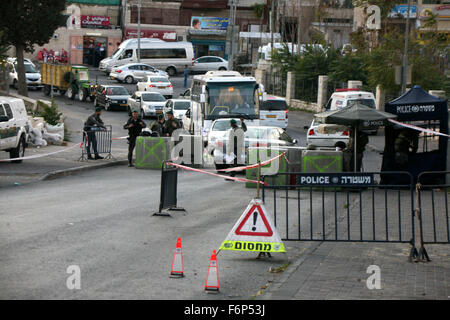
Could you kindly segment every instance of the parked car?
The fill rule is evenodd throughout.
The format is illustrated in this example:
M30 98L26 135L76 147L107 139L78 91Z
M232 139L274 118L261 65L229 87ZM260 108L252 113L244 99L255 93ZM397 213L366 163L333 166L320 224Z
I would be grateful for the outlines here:
M336 110L342 108L349 107L357 103L362 104L374 109L376 108L376 101L373 93L364 91L360 89L356 88L349 88L347 89L337 89L331 96L326 106L326 110ZM377 134L377 128L373 128L369 129L364 129L362 130L370 134Z
M158 115L163 113L163 109L166 102L164 96L156 92L136 91L128 100L128 112L131 116L131 111L137 109L141 117L141 118L150 117L157 117Z
M193 123L192 118L192 107L190 107L183 116L182 119L182 128L187 131L190 132L192 132L191 127Z
M297 146L297 140L289 136L286 131L278 127L258 126L248 126L244 136L245 152L243 152L241 162L246 163L247 159L246 159L249 147L293 146ZM214 149L213 153L217 170L219 169L227 167L225 153L226 155L226 144L228 143L229 129L222 139L217 139L214 144Z
M218 119L216 120L212 123L210 131L208 133L207 140L208 146L214 146L215 142L218 141L223 141L224 137L226 136L228 131L231 127L230 126L230 120L232 119L224 118L226 119L221 118L223 119ZM235 119L236 122L238 126L241 126L241 122L240 119Z
M164 107L164 114L168 113L167 112L167 111L172 110L174 114L174 117L180 121L182 121L184 116L187 111L191 106L191 100L183 99L168 99Z
M326 124L322 123L320 119L315 117L308 128L306 125L305 129L307 129L307 146L312 145L318 147L341 147L343 150L348 143L349 139L349 131L347 127L339 125L330 124Z
M43 88L41 81L41 74L36 68L34 64L26 61L24 61L25 74L27 87L32 88L39 90ZM16 60L10 60L6 62L9 69L9 85L11 85L16 89L18 89L18 66Z
M220 57L216 56L205 56L195 59L190 70L193 73L197 73L201 72L203 73L208 71L219 70L224 71L228 69L228 61Z
M168 77L167 72L158 69L151 66L147 64L132 63L113 68L109 76L111 80L116 80L120 83L125 81L128 85L136 82L141 79L143 79L147 76L152 75L158 75Z
M23 100L15 98L0 96L0 150L5 151L10 153L10 158L19 158L24 156L28 138L29 131L28 118L25 106ZM15 160L11 162L19 163L23 160Z
M147 91L156 92L160 93L166 97L166 98L171 99L173 95L173 86L167 77L157 76L148 76L137 83L136 88L137 86L137 91Z
M260 124L264 126L273 126L282 128L286 129L288 125L288 114L289 110L285 99L280 97L272 96L268 96L266 101L260 103Z
M111 111L109 110L115 109L126 110L128 105L128 99L130 95L126 89L122 86L108 85L101 85L98 90L96 97L94 101L94 106L96 107L101 106L99 107L104 107L106 111Z

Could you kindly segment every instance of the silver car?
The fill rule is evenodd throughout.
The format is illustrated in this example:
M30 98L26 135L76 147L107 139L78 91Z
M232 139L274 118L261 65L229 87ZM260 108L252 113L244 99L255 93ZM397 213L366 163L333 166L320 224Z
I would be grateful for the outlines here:
M36 69L35 64L24 61L25 74L26 78L26 83L28 88L42 89L43 87L41 80L41 76L40 72ZM13 86L16 90L18 87L18 81L17 62L9 62L7 63L9 70L9 84Z
M128 100L128 107L127 107L129 115L133 110L137 110L142 118L149 117L156 117L160 114L163 114L163 110L166 100L162 94L156 92L136 91Z
M226 71L228 68L228 61L220 57L216 56L202 56L204 57L197 58L194 62L190 70L193 73L197 73L218 70L222 71Z
M128 84L132 84L140 80L145 78L150 75L158 75L166 77L168 76L167 72L158 69L150 65L139 63L132 63L121 66L114 67L110 73L110 79L116 80L120 83L125 82Z

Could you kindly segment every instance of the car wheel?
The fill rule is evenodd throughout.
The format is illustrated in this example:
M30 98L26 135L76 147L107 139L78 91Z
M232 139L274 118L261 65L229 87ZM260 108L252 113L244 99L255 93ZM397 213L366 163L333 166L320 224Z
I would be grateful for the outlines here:
M67 90L67 95L69 99L73 100L75 97L75 91L73 87L74 86L69 86Z
M85 101L86 101L88 94L87 90L86 88L82 88L79 92L79 100L84 102Z
M225 71L228 70L224 67L221 67L217 70L221 71Z
M51 92L51 87L49 85L45 85L44 88L44 90L43 91L46 96L50 96Z
M127 84L133 84L134 82L134 78L132 76L128 76L124 79Z
M177 72L177 71L174 67L170 67L166 69L166 73L167 72L169 76L175 76Z
M24 136L21 136L18 146L10 152L10 157L11 159L15 158L19 158L24 157L25 153L25 140ZM19 163L23 161L21 160L14 160L10 162L17 163Z

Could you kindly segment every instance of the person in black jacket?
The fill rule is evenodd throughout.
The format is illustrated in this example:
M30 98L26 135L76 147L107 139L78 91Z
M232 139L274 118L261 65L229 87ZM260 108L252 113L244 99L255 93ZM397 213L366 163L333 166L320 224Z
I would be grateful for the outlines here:
M98 107L95 109L95 113L88 117L84 124L84 128L83 137L86 140L88 159L92 160L103 159L103 157L99 156L97 149L97 141L95 132L101 130L106 130L106 128L101 118L100 118L102 111L102 107ZM95 157L94 159L91 155L91 144ZM86 134L87 136L87 142L86 139Z
M142 130L142 129L146 127L146 125L143 120L139 117L138 112L137 110L133 110L132 115L124 126L123 129L128 129L129 134L128 141L129 139L129 144L128 157L129 167L133 167L132 161L133 151L135 147L137 137L141 134Z

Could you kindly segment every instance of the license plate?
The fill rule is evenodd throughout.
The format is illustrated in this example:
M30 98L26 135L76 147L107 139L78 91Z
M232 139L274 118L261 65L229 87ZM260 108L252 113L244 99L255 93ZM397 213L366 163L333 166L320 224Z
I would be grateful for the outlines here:
M162 110L156 110L157 115L158 114L162 113Z
M157 87L160 89L165 89L165 87Z
M120 104L120 106L127 106L127 104Z
M276 118L276 115L267 115L266 118Z

